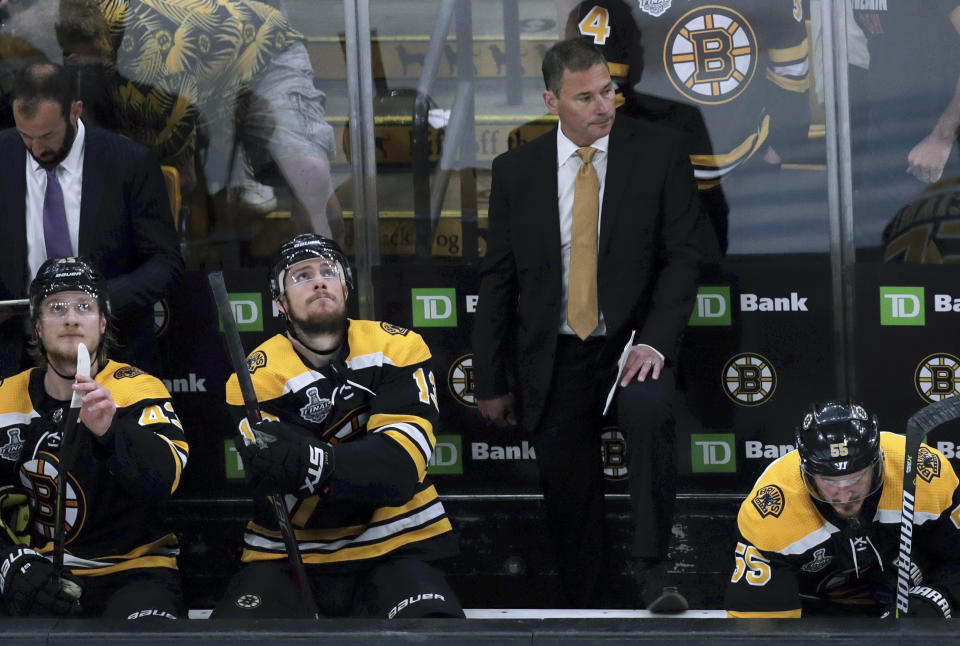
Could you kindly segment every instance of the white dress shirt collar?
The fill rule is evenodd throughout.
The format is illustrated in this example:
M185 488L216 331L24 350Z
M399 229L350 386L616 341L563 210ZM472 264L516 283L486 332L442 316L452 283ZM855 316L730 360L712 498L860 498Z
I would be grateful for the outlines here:
M85 129L82 120L78 119L77 126L77 130L73 144L68 154L58 165L59 169L69 175L82 176L83 150L85 139ZM29 167L34 173L44 170L28 150L27 153Z
M581 147L573 143L563 132L561 123L557 130L557 161L558 167L562 165ZM606 154L608 150L609 140L609 134L594 141L590 146Z

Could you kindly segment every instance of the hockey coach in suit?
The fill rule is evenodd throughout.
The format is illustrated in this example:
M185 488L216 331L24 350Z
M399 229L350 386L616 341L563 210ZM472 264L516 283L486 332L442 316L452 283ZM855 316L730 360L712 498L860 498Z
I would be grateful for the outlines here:
M35 62L19 71L14 83L12 102L16 127L0 132L0 229L4 233L0 246L0 300L25 298L27 285L47 257L83 255L99 268L106 279L118 336L117 358L156 375L158 368L153 329L153 307L179 280L185 267L179 251L163 177L156 157L146 148L122 136L84 124L80 117L83 108L72 75L60 65ZM24 361L23 322L14 310L0 308L0 378L19 372ZM59 188L60 227L51 219L49 189ZM56 236L67 248L50 250ZM50 171L58 179L54 188Z
M573 39L554 44L543 60L545 106L559 118L559 128L498 157L493 163L486 258L481 262L481 279L473 338L478 404L483 417L502 427L518 423L533 436L547 516L567 603L585 607L600 604L605 556L603 486L600 439L601 417L606 392L615 381L618 359L632 331L636 334L617 391L617 422L627 441L634 531L632 546L642 603L652 611L668 612L686 609L686 599L669 583L665 561L672 522L676 473L672 408L675 376L672 358L692 308L699 268L698 236L704 232L693 174L680 134L614 113L614 88L603 55L589 43Z

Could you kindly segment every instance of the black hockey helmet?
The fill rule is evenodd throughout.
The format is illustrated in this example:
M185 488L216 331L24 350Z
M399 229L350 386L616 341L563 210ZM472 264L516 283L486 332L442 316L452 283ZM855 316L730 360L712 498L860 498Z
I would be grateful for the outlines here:
M802 475L808 489L815 498L822 499L812 477L816 475L832 478L839 478L873 466L873 481L868 493L873 493L882 483L883 454L880 445L880 435L877 417L869 415L861 404L853 402L830 401L810 406L795 434Z
M337 264L341 280L348 288L353 289L352 273L350 267L349 262L338 244L335 240L316 234L299 234L281 245L279 252L279 257L270 275L270 287L273 300L278 300L285 290L284 281L288 269L297 263L314 258L321 258L329 260Z
M96 268L87 260L81 257L50 258L42 264L30 285L29 294L31 321L39 320L41 303L50 295L66 291L83 291L97 300L100 313L109 318L110 312L110 302L102 276Z

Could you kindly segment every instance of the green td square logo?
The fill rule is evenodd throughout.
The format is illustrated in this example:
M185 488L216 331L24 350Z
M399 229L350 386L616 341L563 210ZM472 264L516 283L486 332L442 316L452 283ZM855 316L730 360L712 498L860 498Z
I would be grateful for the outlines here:
M730 286L701 286L698 290L695 304L689 322L690 326L731 326Z
M455 474L459 475L463 473L462 446L461 435L438 435L436 443L428 465L428 470L431 475L442 474Z
M413 288L411 291L412 297L413 327L456 327L458 323L457 315L456 292L455 288Z
M693 473L737 473L735 442L735 434L691 434L691 464Z
M233 440L224 440L225 462L225 476L227 480L244 479L244 468L242 460Z
M229 293L228 296L232 311L237 324L238 332L258 332L263 331L262 296L260 292L250 293ZM221 320L219 329L223 331L223 325Z
M887 286L880 286L880 300L881 326L925 326L924 287Z

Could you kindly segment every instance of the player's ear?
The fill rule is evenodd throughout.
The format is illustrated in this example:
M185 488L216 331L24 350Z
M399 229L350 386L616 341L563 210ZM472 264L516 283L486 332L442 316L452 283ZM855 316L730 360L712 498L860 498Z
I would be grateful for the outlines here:
M542 97L545 104L550 113L556 115L558 114L558 108L559 100L552 90L544 90L542 93Z
M286 315L286 304L285 300L286 298L286 294L282 294L275 302L275 303L280 314L283 318L287 318Z

